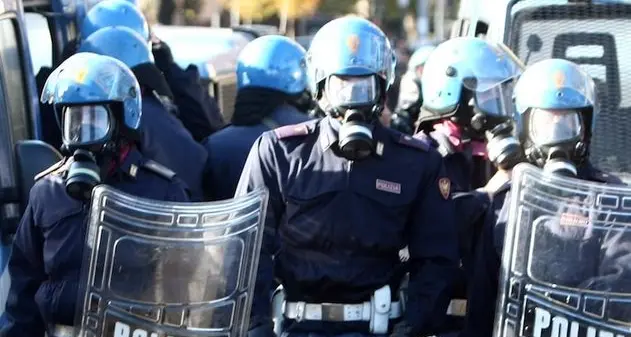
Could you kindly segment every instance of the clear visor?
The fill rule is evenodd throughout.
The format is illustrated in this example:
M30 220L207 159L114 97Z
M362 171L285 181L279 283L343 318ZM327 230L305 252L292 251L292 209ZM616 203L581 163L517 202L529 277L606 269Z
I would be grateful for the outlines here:
M104 106L72 106L63 108L63 122L62 126L64 143L68 145L79 145L92 143L100 141L106 138L111 127L108 109Z
M531 113L529 131L531 140L538 145L552 145L573 139L581 135L582 131L582 126L579 112L575 110L556 110L538 109L534 108Z
M351 77L341 77L333 75L326 80L325 87L326 95L329 102L333 107L346 107L373 104L377 97L377 82L375 76Z
M512 117L515 109L512 98L515 81L512 79L499 83L495 86L491 87L484 91L473 91L473 98L475 106L481 111L487 114L495 116L503 116Z
M515 80L522 74L523 64L504 44L491 44L492 48L481 46L473 50L471 45L450 47L449 41L444 43L443 47L439 46L429 57L426 63L423 75L434 79L430 82L437 82L439 86L444 79L458 78L462 81L462 85L467 89L474 92L484 92L510 80ZM446 75L451 72L453 76Z

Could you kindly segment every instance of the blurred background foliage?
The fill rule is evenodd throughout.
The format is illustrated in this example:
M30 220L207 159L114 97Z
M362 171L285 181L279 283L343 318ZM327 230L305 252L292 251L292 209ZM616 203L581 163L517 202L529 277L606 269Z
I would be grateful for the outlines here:
M351 14L356 14L370 19L379 25L390 35L400 37L413 35L416 29L418 0L142 0L141 4L146 15L151 22L167 25L189 25L227 27L237 24L264 24L278 26L281 32L291 36L312 34L324 23L336 17ZM426 2L430 14L438 1L443 1L446 9L444 25L450 25L451 21L456 16L458 0L422 0ZM430 32L434 23L430 19Z

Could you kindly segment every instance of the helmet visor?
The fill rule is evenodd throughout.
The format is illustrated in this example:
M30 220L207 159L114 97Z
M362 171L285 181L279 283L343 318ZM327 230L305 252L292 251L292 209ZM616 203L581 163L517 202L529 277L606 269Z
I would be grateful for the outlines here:
M582 131L582 126L579 112L575 110L564 110L540 109L534 108L531 113L529 131L531 140L537 145L552 145L573 139L581 135Z
M474 91L473 93L475 106L481 111L489 115L496 116L501 116L512 117L514 112L514 106L512 97L515 81L511 79L491 87L484 91Z
M375 76L349 77L344 77L333 75L327 79L325 87L327 98L333 107L348 107L366 105L374 103L377 97L377 81Z
M64 143L67 145L81 145L95 143L103 140L107 137L111 127L108 109L104 106L100 105L92 106L71 106L63 108L63 122L62 126Z

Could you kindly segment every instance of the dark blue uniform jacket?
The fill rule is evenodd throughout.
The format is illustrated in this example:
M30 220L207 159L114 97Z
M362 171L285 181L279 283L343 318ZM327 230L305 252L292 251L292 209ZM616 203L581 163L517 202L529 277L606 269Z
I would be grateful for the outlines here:
M8 323L0 328L0 336L15 337L43 337L46 328L56 324L73 325L85 239L88 205L70 198L65 191L64 178L66 164L58 170L37 181L31 190L28 204L15 237L9 264L11 284L5 312ZM183 182L170 175L160 175L143 164L148 161L137 150L132 150L114 174L104 182L124 192L146 198L167 201L188 201L188 193Z
M179 117L184 125L191 133L195 140L200 141L215 132L221 129L225 124L223 117L215 99L209 96L208 86L201 83L199 73L196 66L190 65L185 71L176 64L172 62L167 66L160 66L174 96L174 102L178 108L179 112Z
M144 95L142 102L141 130L140 151L148 158L154 160L174 171L187 185L191 192L191 198L195 201L201 200L203 196L203 190L202 181L204 168L208 154L202 145L195 141L191 135L174 114L170 113L157 98L151 95Z
M374 156L360 161L350 161L337 155L337 121L328 118L280 128L263 134L252 147L237 192L264 186L270 190L270 196L265 222L265 233L252 312L251 328L270 321L269 295L275 275L284 287L288 301L303 301L311 303L359 303L369 300L373 291L387 284L394 290L398 288L404 272L399 261L399 250L408 245L410 279L405 319L418 332L423 328L434 310L445 311L449 299L441 297L453 278L458 261L453 205L450 199L449 184L440 155L425 143L378 124L374 126L373 135L376 143Z
M252 146L258 137L264 132L274 128L286 125L296 124L309 120L308 116L290 105L286 104L277 108L260 124L248 126L241 126L231 125L215 133L206 139L203 144L208 154L205 179L206 189L210 194L206 197L210 200L220 200L232 198L236 189L245 162Z

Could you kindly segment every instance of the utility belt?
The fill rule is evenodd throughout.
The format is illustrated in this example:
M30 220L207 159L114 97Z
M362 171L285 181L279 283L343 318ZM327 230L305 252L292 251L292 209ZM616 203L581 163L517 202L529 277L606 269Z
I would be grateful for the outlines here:
M272 300L274 320L274 331L277 336L281 336L283 327L283 322L286 318L297 322L310 321L337 322L369 322L370 333L377 334L384 334L388 332L389 320L402 317L405 310L405 303L403 294L399 294L400 301L392 301L392 294L389 284L374 291L370 301L359 303L350 304L336 303L320 303L290 302L285 300L285 293L281 285L275 292Z
M446 314L449 316L464 317L466 316L467 306L467 300L465 299L452 299L450 302L449 306L448 306Z

